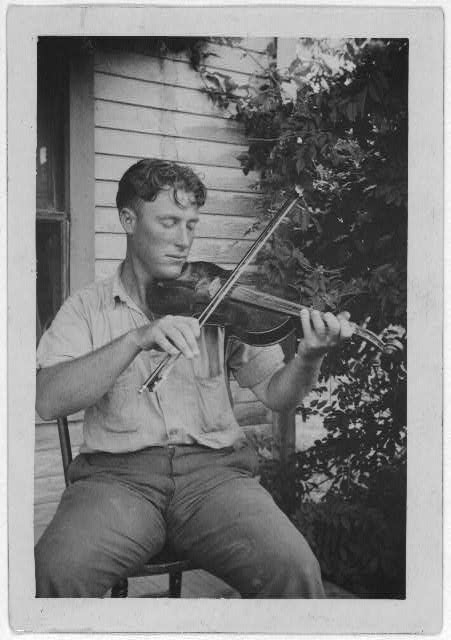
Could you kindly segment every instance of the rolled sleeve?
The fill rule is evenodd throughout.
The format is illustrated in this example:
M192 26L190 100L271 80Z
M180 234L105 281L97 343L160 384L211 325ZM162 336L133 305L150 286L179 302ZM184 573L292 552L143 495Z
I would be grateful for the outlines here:
M82 301L78 296L73 296L66 301L56 315L50 327L43 335L38 346L36 358L37 370L80 357L92 350L92 335Z
M271 379L275 372L284 366L284 357L282 349L279 344L266 347L254 347L236 342L231 345L230 354L228 358L228 365L238 383L242 387L247 387L255 390L256 386L261 387Z

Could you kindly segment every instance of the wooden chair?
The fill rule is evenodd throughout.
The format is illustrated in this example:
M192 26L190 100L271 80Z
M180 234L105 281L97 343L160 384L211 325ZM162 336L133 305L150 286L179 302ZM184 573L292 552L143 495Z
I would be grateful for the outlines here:
M162 549L164 550L152 558L128 576L114 585L111 591L111 597L127 597L128 593L128 578L169 574L169 586L168 590L150 595L149 597L171 597L175 598L180 597L182 584L182 572L195 568L189 560L175 557L168 549ZM57 420L63 467L66 486L69 484L68 475L68 470L69 466L72 461L72 450L67 417L64 417Z

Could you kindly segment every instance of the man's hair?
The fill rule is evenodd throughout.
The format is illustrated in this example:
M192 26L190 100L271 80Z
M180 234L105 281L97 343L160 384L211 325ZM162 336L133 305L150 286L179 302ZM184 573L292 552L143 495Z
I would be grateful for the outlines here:
M196 207L201 207L205 202L207 190L200 178L189 168L176 163L159 159L147 158L139 161L130 167L124 174L120 180L116 200L118 211L127 206L135 207L139 200L147 202L154 201L160 192L166 188L173 188L176 203L180 204L177 198L177 191L181 190L194 195Z

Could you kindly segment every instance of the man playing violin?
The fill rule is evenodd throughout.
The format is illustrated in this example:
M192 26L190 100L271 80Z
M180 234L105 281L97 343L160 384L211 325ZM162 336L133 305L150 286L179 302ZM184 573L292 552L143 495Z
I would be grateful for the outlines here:
M349 338L354 330L346 314L338 316L305 310L300 311L303 334L296 357L285 366L280 346L254 348L231 339L224 343L224 329L207 325L200 330L196 318L177 316L154 317L147 293L151 282L178 278L186 261L207 193L203 183L189 168L161 160L145 159L130 167L120 181L117 196L118 213L127 238L126 256L115 274L72 295L62 307L38 346L36 411L46 420L84 410L83 444L69 471L70 481L54 517L35 549L37 597L101 597L117 582L169 544L174 551L227 582L244 597L324 598L319 565L306 541L256 480L257 457L235 419L228 395L226 370L232 371L240 386L247 387L270 409L283 410L295 407L314 386L326 350ZM137 393L148 374L165 355L181 353L166 379L152 392Z

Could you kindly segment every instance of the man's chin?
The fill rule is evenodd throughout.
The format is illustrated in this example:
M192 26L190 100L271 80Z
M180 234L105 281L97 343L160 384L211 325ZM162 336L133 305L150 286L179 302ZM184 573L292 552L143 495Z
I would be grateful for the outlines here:
M173 279L178 278L181 274L184 264L184 260L179 262L174 262L174 264L168 264L162 265L158 272L157 278L162 280L167 279Z

